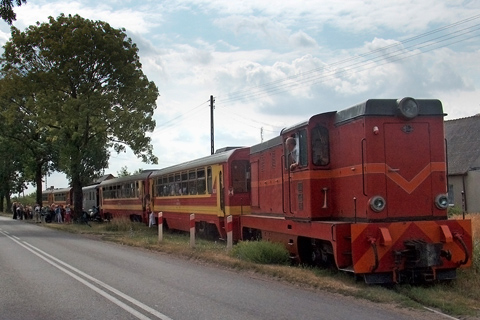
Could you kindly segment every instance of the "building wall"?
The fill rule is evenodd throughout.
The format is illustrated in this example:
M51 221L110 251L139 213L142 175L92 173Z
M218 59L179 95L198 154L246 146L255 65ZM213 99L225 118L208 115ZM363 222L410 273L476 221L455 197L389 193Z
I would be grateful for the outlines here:
M452 205L452 191L453 193L453 205L459 209L463 209L462 202L462 192L464 189L464 183L465 185L465 193L466 209L465 207L467 213L480 213L480 170L476 170L474 171L468 171L467 176L449 176L448 180L449 186L449 195L450 205Z
M463 184L463 180L464 176L449 176L448 178L449 190L448 188L449 196L450 206L454 205L453 206L459 209L462 209L462 192L464 188Z
M466 180L466 184L467 208L467 213L480 213L480 170L476 170L474 171L469 171Z

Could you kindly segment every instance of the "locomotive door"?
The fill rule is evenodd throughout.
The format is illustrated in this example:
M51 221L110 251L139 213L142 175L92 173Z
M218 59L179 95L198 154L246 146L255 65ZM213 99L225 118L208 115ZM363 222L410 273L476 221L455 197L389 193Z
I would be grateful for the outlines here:
M434 203L431 193L432 188L430 164L431 164L430 151L430 142L429 127L427 123L388 123L384 125L385 139L385 161L387 214L389 218L416 216L420 215L425 216L433 214L432 207Z

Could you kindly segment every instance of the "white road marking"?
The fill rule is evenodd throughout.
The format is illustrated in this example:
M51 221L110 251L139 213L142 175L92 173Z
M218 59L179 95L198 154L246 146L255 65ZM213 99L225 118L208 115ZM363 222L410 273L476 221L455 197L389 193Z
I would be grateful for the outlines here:
M24 241L20 241L20 239L16 237L8 235L5 231L0 231L13 241L28 250L42 259L88 287L133 315L139 319L146 320L151 319L144 315L103 290L95 286L89 282L70 271L66 269L67 268L117 295L158 318L164 320L173 320L167 316L148 306L116 289L89 275L72 266ZM60 265L66 266L65 268Z
M456 320L460 320L460 319L453 317L438 311L424 306L424 309L428 310L432 312L443 316L449 319Z

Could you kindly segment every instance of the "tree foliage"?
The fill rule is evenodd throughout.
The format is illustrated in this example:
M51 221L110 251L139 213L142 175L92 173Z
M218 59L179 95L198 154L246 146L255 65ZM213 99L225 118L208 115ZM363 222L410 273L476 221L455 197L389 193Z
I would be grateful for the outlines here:
M21 170L23 178L27 181L32 181L37 188L36 202L41 204L42 178L47 171L49 162L54 162L56 153L50 140L48 133L48 129L38 116L34 111L35 97L34 93L35 89L30 86L29 83L24 83L23 78L17 74L13 70L3 75L0 81L0 135L4 140L7 139L17 148L22 163Z
M25 188L25 178L23 174L23 163L22 150L21 146L13 141L0 136L0 154L2 155L0 158L0 210L4 210L4 199L6 199L6 207L8 211L11 205L10 200L12 194L22 192Z
M16 15L13 9L15 3L17 6L21 6L22 3L25 4L28 2L25 0L1 0L0 3L0 14L1 18L9 24L11 25L16 19Z
M105 22L88 20L78 16L66 16L62 14L56 19L50 17L48 22L31 26L23 32L12 26L11 40L6 43L1 63L3 77L21 88L27 88L24 98L25 113L33 115L39 127L44 128L51 144L57 146L58 158L57 168L69 176L74 189L75 209L81 209L81 187L107 167L111 149L119 152L128 147L145 162L157 163L150 140L146 133L154 131L155 123L153 117L158 91L154 83L149 81L142 71L138 55L138 49L127 36L124 29L115 29Z

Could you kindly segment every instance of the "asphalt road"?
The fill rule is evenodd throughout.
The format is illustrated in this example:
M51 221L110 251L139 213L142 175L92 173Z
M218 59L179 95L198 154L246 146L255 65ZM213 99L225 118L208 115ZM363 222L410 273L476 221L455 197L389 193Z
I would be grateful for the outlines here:
M90 239L77 235L57 231L0 216L0 319L150 319L180 319L184 320L213 319L273 319L366 319L370 320L427 319L439 319L439 316L426 312L413 312L324 292L310 291L279 282L256 278L245 274L204 265L163 254Z

